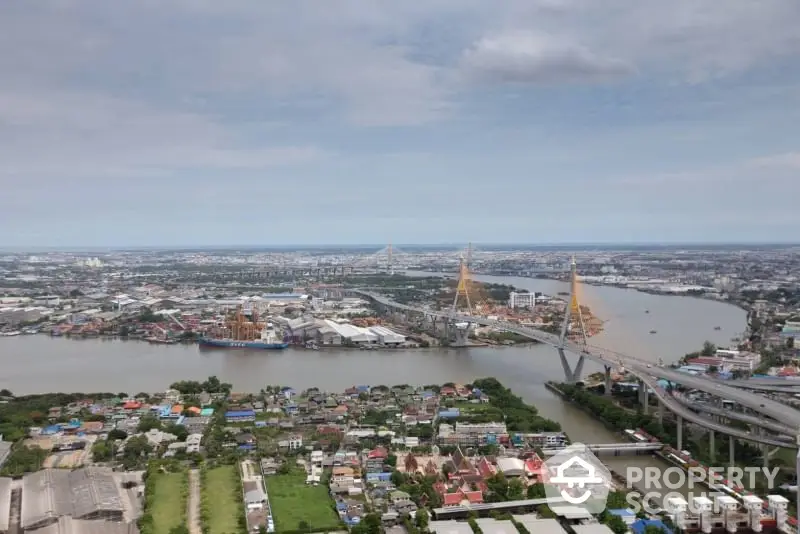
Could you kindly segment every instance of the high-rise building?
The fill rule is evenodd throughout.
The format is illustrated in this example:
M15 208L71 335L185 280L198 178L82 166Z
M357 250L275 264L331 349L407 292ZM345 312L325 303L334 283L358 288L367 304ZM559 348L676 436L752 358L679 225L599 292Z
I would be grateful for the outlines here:
M533 308L536 303L536 293L527 293L511 292L509 296L508 307L512 309L523 308Z

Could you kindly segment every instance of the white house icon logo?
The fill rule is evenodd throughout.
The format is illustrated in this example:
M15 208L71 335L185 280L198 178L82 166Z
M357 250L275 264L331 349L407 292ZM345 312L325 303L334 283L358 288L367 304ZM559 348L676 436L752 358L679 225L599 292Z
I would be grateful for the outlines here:
M566 484L568 488L579 488L583 489L590 485L601 484L605 482L603 478L596 475L595 466L579 457L574 456L565 463L560 465L556 469L556 476L549 478L550 483L561 485ZM572 504L582 504L588 500L592 495L592 491L588 489L580 495L576 497L563 488L560 495L568 502ZM566 471L577 467L588 474L585 476L567 476Z
M548 504L553 511L564 506L579 506L594 515L603 511L608 494L611 476L608 470L591 452L588 448L581 444L574 444L561 450L545 461L546 473L543 482Z

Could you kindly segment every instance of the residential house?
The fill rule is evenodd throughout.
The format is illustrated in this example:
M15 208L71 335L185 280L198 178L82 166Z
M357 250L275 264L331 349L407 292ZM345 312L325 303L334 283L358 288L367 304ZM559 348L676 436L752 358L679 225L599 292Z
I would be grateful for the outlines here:
M355 481L355 472L353 468L344 466L333 467L331 478L331 483L336 484L341 487L350 487L354 485Z
M302 435L297 434L295 435L291 435L288 440L288 447L290 451L298 450L303 447L303 439Z
M235 411L230 411L226 412L225 416L226 422L248 422L255 421L255 412L252 410L237 410Z
M187 436L186 443L186 453L199 453L201 449L202 434L191 434Z
M153 428L144 434L149 444L156 448L162 443L176 441L178 437L173 434L167 433L155 428Z

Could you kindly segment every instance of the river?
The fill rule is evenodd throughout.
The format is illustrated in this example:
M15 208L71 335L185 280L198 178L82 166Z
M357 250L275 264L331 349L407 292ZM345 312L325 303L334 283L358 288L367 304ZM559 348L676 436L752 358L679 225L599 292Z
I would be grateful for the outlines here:
M62 391L108 391L132 393L161 390L180 379L204 379L212 374L234 385L236 391L257 391L267 385L290 385L299 389L314 386L337 392L355 384L380 385L463 382L492 375L540 409L542 415L558 421L574 441L605 443L620 439L597 421L573 406L563 402L543 386L546 381L564 378L555 350L542 345L500 348L430 349L387 351L363 351L343 349L304 350L300 349L272 352L216 349L203 351L194 345L153 345L139 341L94 339L76 340L37 335L0 338L0 388L7 388L17 394ZM706 339L724 347L746 328L746 312L728 304L695 298L647 294L633 290L581 284L579 292L581 303L590 307L595 315L606 321L603 332L592 338L591 344L644 358L672 362L686 353L698 350ZM475 276L477 280L507 284L552 295L569 290L567 283L548 280L511 277ZM653 465L654 459L647 457L608 459L612 467ZM586 371L596 371L587 364Z

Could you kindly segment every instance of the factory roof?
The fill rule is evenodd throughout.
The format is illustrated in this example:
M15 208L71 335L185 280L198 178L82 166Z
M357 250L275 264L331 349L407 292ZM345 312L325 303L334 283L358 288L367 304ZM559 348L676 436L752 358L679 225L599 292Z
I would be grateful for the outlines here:
M347 323L339 323L329 320L325 320L325 324L336 332L340 336L343 338L350 339L357 341L377 341L378 337L377 335L365 328L358 327Z
M28 529L64 515L80 518L99 512L123 513L125 509L120 487L110 468L88 467L71 471L52 469L46 469L26 475L22 482L23 489L22 494L21 519L22 527Z
M472 529L467 522L460 522L452 520L446 521L431 521L429 524L429 530L435 534L472 534Z
M8 478L0 478L0 531L4 532L8 531L9 527L10 502L11 492L11 487L12 479Z
M590 524L573 525L572 528L575 534L613 534L614 532L607 525L599 523L588 523Z
M67 516L62 516L57 522L40 529L36 530L36 534L139 534L139 530L135 523L122 523L106 521L86 520L80 520Z

